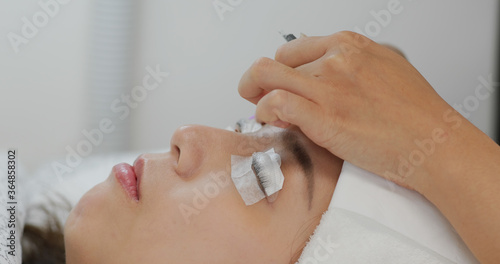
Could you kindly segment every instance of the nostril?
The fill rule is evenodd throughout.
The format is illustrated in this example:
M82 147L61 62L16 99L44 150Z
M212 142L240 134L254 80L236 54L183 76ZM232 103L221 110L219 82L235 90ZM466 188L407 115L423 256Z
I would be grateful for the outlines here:
M178 162L181 156L181 152L180 148L176 145L175 144L174 149L175 153L176 152L177 160Z
M177 162L175 170L178 175L182 177L188 177L194 174L197 169L199 168L202 163L204 150L203 150L201 142L205 142L208 134L207 129L201 126L184 126L177 129L174 133L170 142L171 144L171 153L177 158Z
M175 145L176 144L171 144L170 151L172 156L174 156L176 161L178 162L180 157L180 153L181 153L179 146Z

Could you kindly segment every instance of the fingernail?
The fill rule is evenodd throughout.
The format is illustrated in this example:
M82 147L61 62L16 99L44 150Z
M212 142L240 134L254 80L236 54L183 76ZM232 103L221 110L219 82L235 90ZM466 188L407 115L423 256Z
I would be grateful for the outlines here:
M285 128L289 126L290 124L290 123L279 120L277 120L270 123L273 127L274 126L282 128Z
M303 33L300 33L300 38L305 37L306 37L308 36Z

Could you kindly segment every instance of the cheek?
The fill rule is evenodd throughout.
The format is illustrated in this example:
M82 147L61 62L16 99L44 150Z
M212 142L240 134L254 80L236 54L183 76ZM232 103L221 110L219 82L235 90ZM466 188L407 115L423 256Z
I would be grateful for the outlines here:
M227 208L238 207L240 198L233 184L229 174L225 171L217 172L211 172L200 176L196 176L193 180L177 182L174 186L167 186L164 188L158 186L156 192L160 194L154 197L158 200L149 202L157 207L156 210L168 214L167 218L174 224L183 225L188 225L199 220L210 218L214 209L220 206Z
M262 230L259 226L263 221L255 218L257 207L246 207L229 177L227 182L222 176L218 182L208 174L188 182L180 182L166 191L160 185L155 188L155 201L150 200L144 210L144 217L136 229L137 245L159 245L156 250L150 249L151 254L162 255L172 261L176 260L186 263L186 256L189 256L190 262L209 263L234 263L243 256L247 259L252 256L247 252L256 252L261 245L259 241L263 241Z

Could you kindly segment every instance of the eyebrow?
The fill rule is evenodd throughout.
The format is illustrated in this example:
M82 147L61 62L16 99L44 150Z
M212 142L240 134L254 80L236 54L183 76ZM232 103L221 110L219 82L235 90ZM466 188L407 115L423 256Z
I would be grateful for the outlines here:
M292 153L294 157L298 163L300 165L307 183L307 188L309 203L309 209L311 209L313 197L314 179L313 175L314 167L310 156L303 144L300 142L299 138L296 133L290 130L286 130L288 131L283 132L282 141L287 151Z

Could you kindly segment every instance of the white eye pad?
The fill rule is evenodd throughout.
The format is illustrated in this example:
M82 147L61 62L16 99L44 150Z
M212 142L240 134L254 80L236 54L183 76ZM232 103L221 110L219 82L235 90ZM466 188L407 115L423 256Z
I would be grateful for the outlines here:
M261 129L262 127L263 126L254 119L241 119L239 120L238 120L235 126L235 130L242 133L249 133L257 131Z
M273 147L265 152L256 152L250 157L231 155L231 176L236 188L247 206L255 203L267 197L270 202L273 202L278 192L283 187L284 177L280 168L281 160L279 154L275 153ZM259 172L259 176L255 175Z

